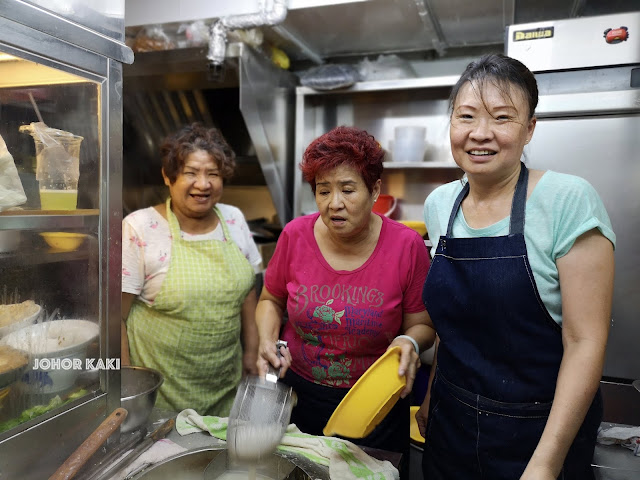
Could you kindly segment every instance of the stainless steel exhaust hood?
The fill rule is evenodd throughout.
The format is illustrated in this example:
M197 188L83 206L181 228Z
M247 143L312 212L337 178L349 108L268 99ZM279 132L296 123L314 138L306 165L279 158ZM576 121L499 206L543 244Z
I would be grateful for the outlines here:
M294 88L297 82L293 75L276 67L260 54L241 44L232 44L227 50L223 76L212 78L208 65L206 48L198 48L138 53L135 62L123 70L124 122L124 186L161 185L159 145L163 138L186 124L197 121L220 128L237 155L237 173L231 181L232 185L267 185L282 226L293 217L291 204L293 173ZM131 210L140 206L132 205Z
M386 53L419 54L427 58L454 55L463 49L490 45L502 50L505 28L512 24L639 11L638 0L368 0L289 0L286 17L281 23L261 28L266 40L285 51L293 62L306 62L321 63L330 59ZM213 2L186 0L175 0L171 2L159 2L155 0L126 0L125 25L129 27L159 23L184 22L198 19L213 23L216 18L256 11L267 0L220 0Z

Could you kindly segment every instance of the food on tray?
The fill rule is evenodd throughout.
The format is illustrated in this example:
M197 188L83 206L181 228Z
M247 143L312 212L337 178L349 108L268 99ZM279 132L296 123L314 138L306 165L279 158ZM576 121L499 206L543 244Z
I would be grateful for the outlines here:
M21 351L6 345L0 345L0 374L12 371L28 364L28 357Z
M0 305L0 327L4 327L25 319L38 312L40 307L31 300L28 300L21 303L15 304Z
M37 405L24 410L18 417L10 419L0 423L0 432L3 432L18 425L60 406L70 402L87 394L89 392L85 389L80 389L79 391L73 392L66 396L62 397L58 395L52 398L47 405Z

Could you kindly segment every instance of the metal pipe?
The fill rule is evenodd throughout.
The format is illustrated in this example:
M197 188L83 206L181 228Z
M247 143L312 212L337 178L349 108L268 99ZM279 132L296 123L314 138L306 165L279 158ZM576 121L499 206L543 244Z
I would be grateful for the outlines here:
M220 20L227 29L242 29L265 25L270 26L281 23L286 18L287 12L287 0L262 0L260 3L260 12L253 14L247 14L225 17Z
M207 54L207 58L211 65L221 66L224 62L226 50L226 39L227 31L223 24L222 20L219 20L212 25L209 41L209 49Z
M259 26L272 26L281 23L286 17L288 9L287 6L287 0L262 0L260 3L260 12L253 14L245 14L220 18L211 28L211 33L209 43L209 50L207 56L214 77L221 77L226 51L226 38L228 30L253 28Z

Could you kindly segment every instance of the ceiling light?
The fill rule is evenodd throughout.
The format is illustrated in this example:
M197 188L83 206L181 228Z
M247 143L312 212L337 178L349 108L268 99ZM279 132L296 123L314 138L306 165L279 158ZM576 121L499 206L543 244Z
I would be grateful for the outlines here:
M20 60L19 58L6 53L0 52L0 62L13 61Z

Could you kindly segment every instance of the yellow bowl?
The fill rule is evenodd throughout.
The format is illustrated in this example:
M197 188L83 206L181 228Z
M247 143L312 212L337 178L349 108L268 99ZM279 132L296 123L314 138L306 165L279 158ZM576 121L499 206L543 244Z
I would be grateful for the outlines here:
M400 363L400 347L395 347L386 351L361 377L347 393L333 413L323 430L324 435L328 436L335 435L351 438L363 438L370 434L374 429L384 418L395 404L406 384L406 377L397 375Z
M55 249L62 251L73 251L79 248L87 235L83 234L64 232L42 232L40 234L48 245Z
M425 439L420 433L416 418L414 417L419 409L419 406L410 406L410 438L414 443L422 445L425 441Z
M414 230L422 236L426 235L427 231L426 224L422 221L402 220L398 222L401 223L406 226Z

